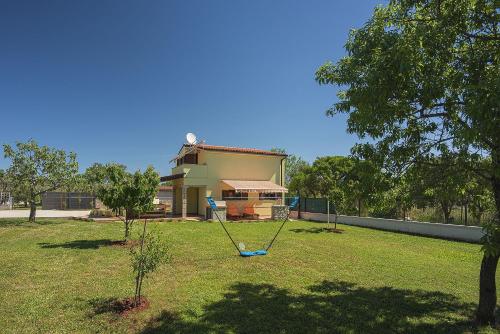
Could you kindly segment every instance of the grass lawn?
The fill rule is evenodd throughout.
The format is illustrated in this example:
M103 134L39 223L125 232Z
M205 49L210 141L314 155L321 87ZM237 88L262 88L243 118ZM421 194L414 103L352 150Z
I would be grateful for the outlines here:
M103 332L178 333L455 333L470 332L470 321L478 296L478 275L481 257L480 247L476 245L339 225L345 232L341 234L323 232L321 224L309 222L292 222L285 227L268 256L240 259L219 225L213 223L197 222L151 223L149 228L156 229L169 241L173 258L171 263L145 281L143 291L151 304L149 309L123 317L110 312L107 306L111 300L133 295L133 280L128 249L110 245L111 241L120 239L124 231L121 223L98 223L68 220L40 219L39 224L33 225L16 220L0 220L0 327L2 333L99 333ZM279 223L232 223L227 225L237 242L244 241L248 249L256 249L271 238Z

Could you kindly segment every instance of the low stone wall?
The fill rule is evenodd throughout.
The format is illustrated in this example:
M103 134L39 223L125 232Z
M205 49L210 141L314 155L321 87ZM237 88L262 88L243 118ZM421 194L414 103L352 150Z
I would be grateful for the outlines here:
M284 220L288 217L289 207L285 205L273 205L272 208L272 220Z
M226 208L224 207L213 209L209 207L207 207L206 210L206 219L208 220L217 222L219 218L223 222L227 220L227 215ZM217 215L214 213L217 212ZM217 217L218 214L218 219Z
M347 216L339 215L337 221L339 223L349 225L365 227L406 233L418 235L430 236L434 237L478 243L483 235L483 230L481 227L434 223L389 219L366 217ZM301 212L301 218L306 220L327 222L327 214L317 213ZM292 211L289 217L297 219L297 211ZM330 222L334 221L335 215L330 215Z

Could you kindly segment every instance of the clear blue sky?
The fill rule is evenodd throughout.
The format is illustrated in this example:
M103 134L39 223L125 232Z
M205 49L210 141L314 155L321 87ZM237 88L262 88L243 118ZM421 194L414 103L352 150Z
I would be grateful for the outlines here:
M368 20L376 4L383 1L203 1L65 1L15 1L0 2L0 143L12 143L32 138L43 144L76 152L82 170L94 162L121 162L133 170L152 165L163 175L169 174L169 162L183 142L185 132L193 132L210 144L262 148L281 147L310 161L320 155L347 155L356 138L346 133L345 117L326 118L325 111L336 99L336 87L318 85L314 80L314 72L324 61L337 59L345 54L344 45L350 28L359 27ZM1 155L0 168L6 168L8 163Z

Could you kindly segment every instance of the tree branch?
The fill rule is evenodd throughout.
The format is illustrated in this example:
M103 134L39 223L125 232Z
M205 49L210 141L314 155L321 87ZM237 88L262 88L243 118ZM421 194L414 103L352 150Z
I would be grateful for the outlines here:
M470 38L474 38L483 40L488 41L500 41L500 36L494 35L481 35L464 32L464 35Z

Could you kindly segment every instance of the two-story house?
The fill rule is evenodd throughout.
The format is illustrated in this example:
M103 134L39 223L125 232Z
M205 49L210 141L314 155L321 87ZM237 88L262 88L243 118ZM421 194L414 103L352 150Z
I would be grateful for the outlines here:
M175 160L176 165L172 170L172 175L162 178L163 181L173 181L173 213L185 217L189 215L205 216L207 205L206 196L211 196L216 200L225 201L227 206L242 213L250 206L260 218L269 218L271 214L271 206L281 203L287 190L284 186L284 170L286 154L263 150L210 145L202 144L195 145L183 144Z

